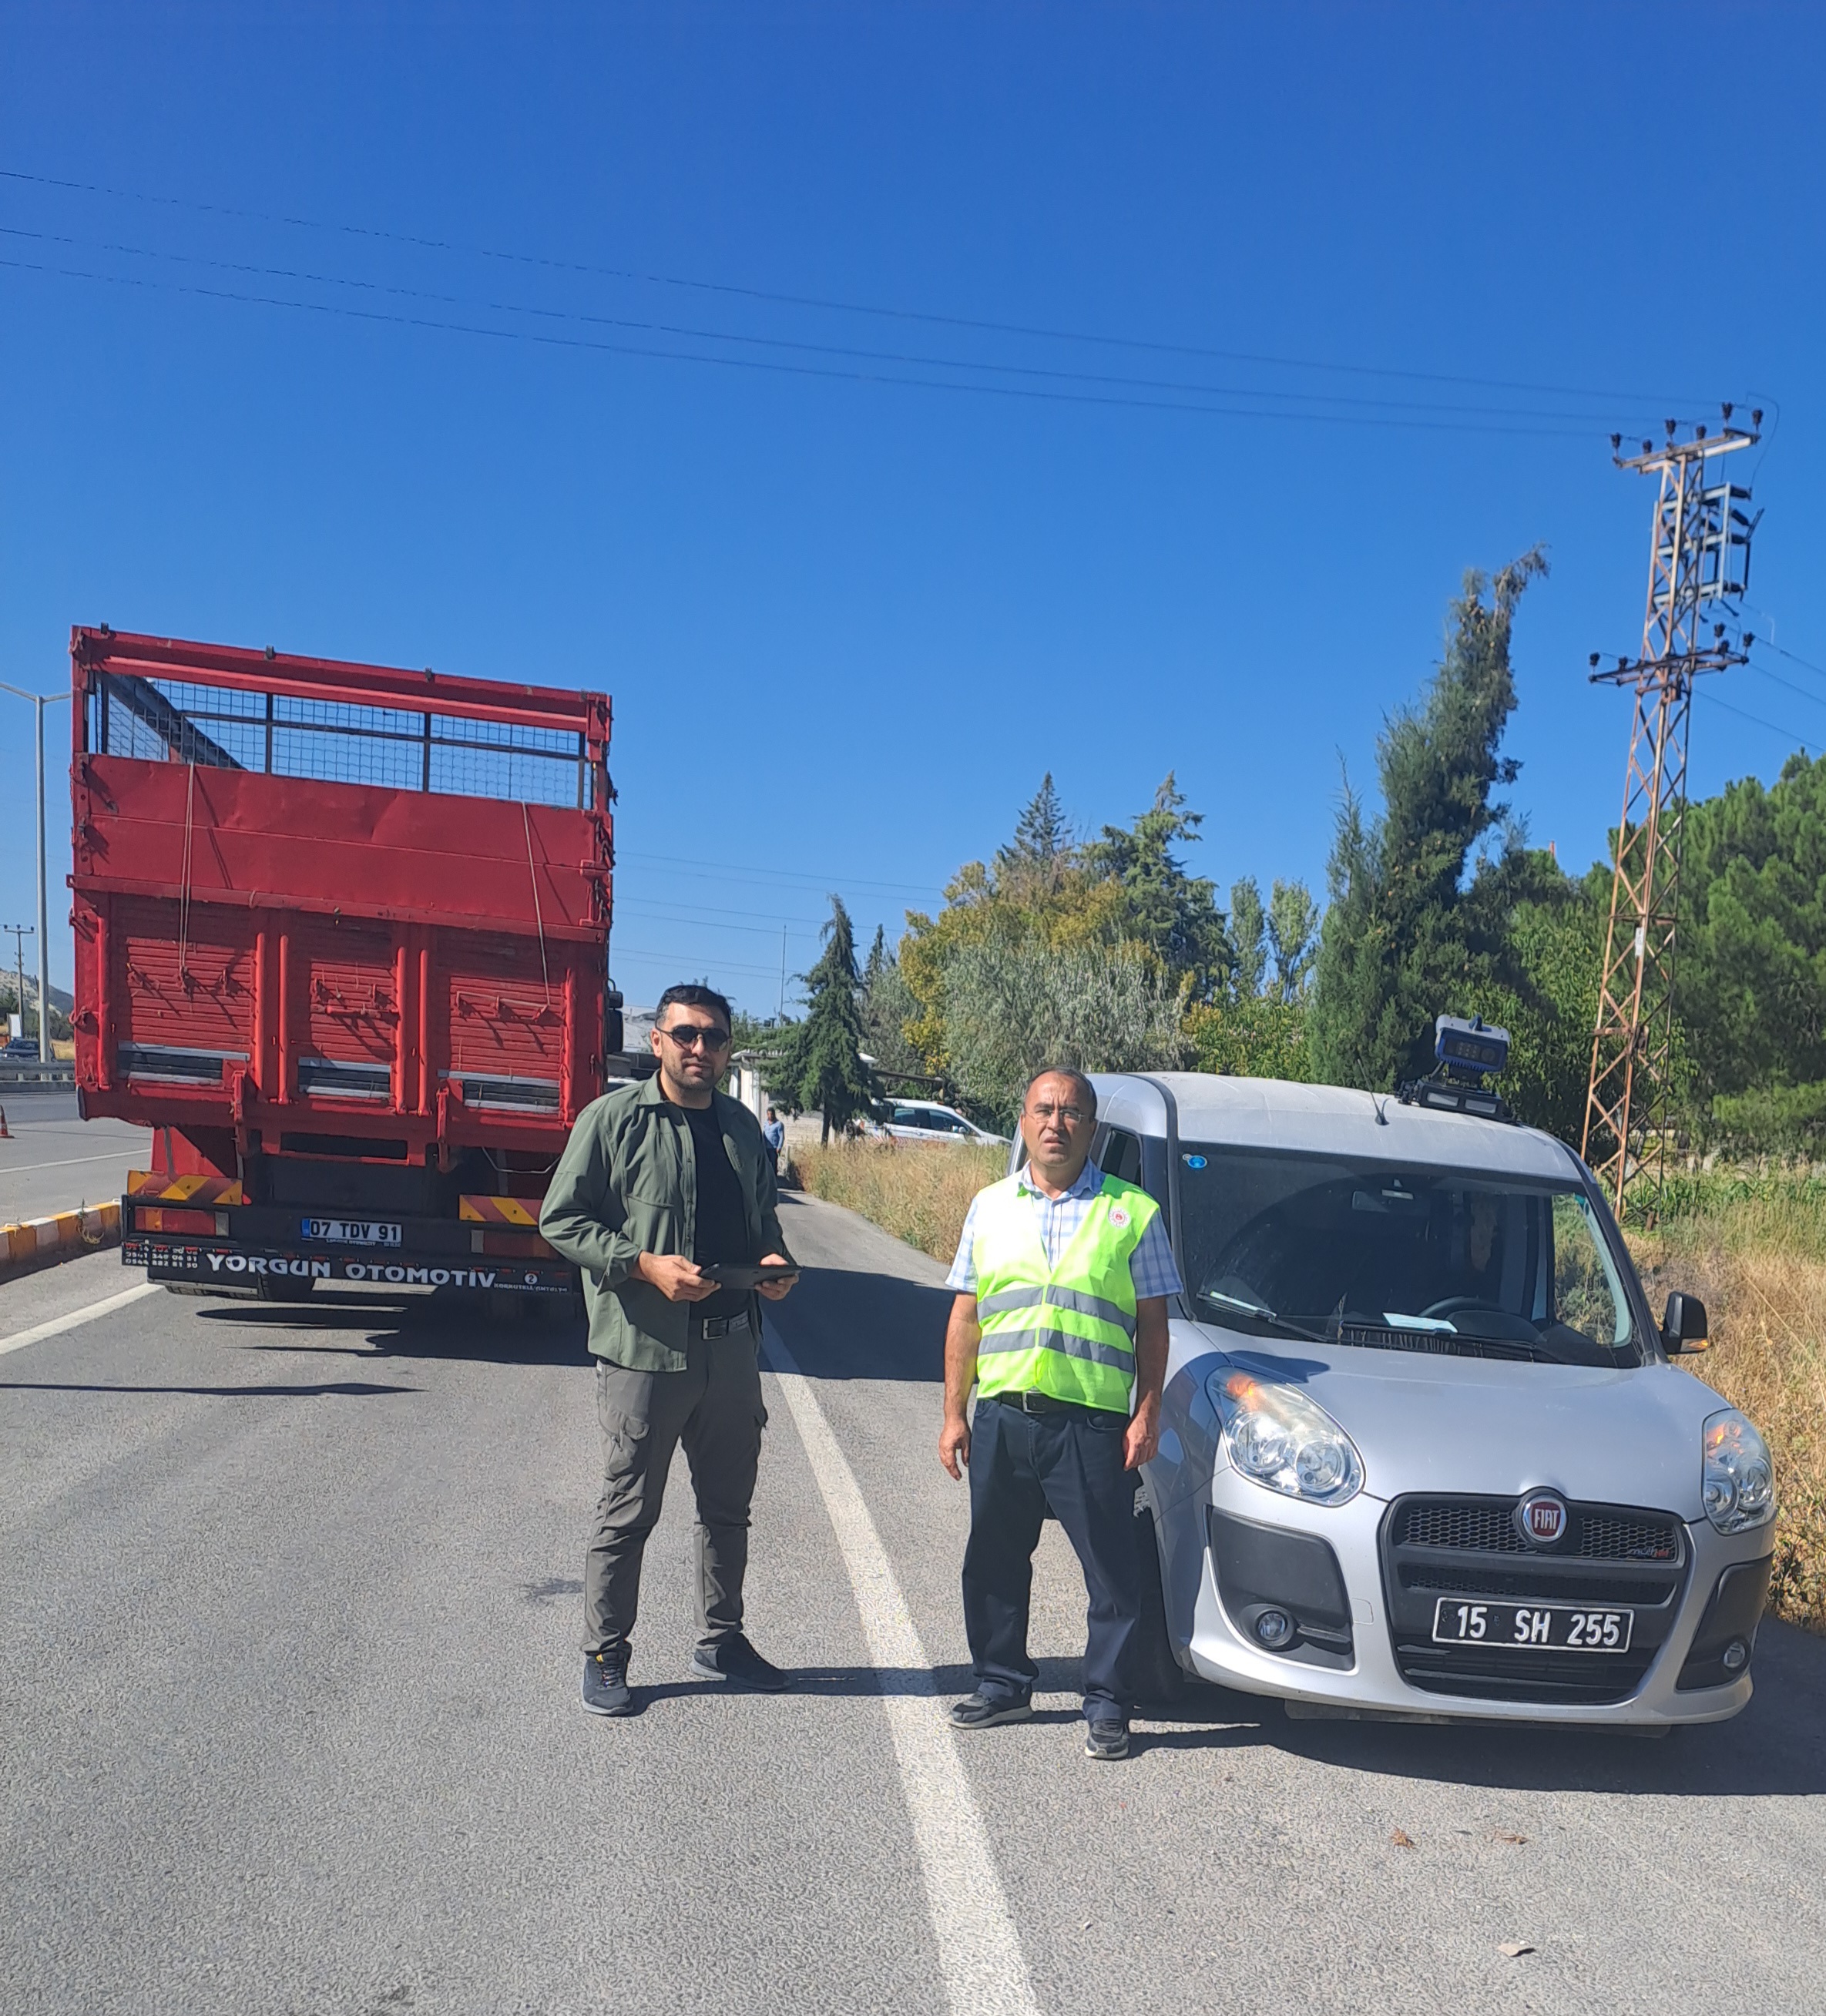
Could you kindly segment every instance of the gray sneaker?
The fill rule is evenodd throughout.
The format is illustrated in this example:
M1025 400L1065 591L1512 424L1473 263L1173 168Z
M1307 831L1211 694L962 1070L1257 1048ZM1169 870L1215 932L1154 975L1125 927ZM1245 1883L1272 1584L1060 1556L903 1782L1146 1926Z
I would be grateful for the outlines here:
M985 1694L980 1691L953 1704L948 1716L952 1726L962 1730L977 1730L1024 1721L1032 1718L1032 1703L1025 1698Z
M626 1715L632 1711L633 1701L627 1678L628 1653L625 1650L584 1657L582 1688L582 1702L587 1712L608 1716Z
M1129 1749L1129 1730L1126 1719L1113 1712L1094 1718L1089 1723L1085 1747L1086 1755L1096 1761L1115 1761L1127 1757Z
M736 1633L710 1650L700 1647L693 1654L692 1672L698 1679L719 1679L746 1690L775 1694L791 1689L792 1679L758 1653L742 1633Z

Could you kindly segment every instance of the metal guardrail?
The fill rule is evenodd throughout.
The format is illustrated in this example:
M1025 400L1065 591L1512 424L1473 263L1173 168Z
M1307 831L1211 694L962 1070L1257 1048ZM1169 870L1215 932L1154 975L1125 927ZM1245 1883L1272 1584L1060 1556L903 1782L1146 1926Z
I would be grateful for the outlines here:
M74 1061L0 1059L0 1087L34 1083L56 1085L74 1085L75 1068Z

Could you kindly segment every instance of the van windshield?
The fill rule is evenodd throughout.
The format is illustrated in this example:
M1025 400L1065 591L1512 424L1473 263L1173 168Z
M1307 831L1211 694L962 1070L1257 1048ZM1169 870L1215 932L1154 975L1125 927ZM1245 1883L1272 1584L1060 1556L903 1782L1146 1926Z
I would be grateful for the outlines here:
M1579 1188L1486 1174L1183 1143L1181 1186L1187 1275L1201 1316L1251 1334L1376 1348L1612 1367L1644 1362L1628 1297L1598 1219Z

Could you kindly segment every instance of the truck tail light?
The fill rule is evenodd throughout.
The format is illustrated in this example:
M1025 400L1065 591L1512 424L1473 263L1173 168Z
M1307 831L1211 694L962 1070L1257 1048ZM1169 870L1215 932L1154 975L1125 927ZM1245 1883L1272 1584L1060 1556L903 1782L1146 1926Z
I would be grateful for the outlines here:
M135 1228L142 1232L226 1233L227 1212L191 1208L136 1206L134 1210Z

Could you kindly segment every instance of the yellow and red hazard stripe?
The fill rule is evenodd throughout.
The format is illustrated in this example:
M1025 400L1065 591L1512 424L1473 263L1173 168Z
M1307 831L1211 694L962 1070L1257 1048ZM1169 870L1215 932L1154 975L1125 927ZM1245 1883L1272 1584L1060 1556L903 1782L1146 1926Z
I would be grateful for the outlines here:
M529 1201L509 1196L463 1195L459 1199L459 1216L463 1221L536 1230L538 1220L538 1200Z
M192 1205L195 1207L240 1205L247 1201L243 1186L238 1179L203 1175L170 1175L131 1170L128 1180L128 1196L142 1202Z
M554 1251L537 1233L539 1201L496 1195L463 1195L459 1200L459 1217L473 1226L502 1229L474 1231L471 1234L472 1251L496 1257L528 1258L556 1257Z

